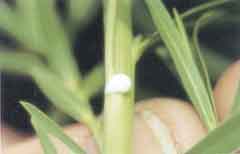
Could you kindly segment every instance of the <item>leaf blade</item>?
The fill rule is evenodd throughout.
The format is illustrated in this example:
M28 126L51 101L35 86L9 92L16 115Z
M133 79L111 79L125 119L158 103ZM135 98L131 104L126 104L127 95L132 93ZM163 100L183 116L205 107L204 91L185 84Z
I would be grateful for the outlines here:
M47 134L42 129L38 127L38 124L34 121L36 120L31 119L31 122L33 126L36 133L40 140L40 142L43 148L44 154L57 154L56 148L55 148L53 144L50 140Z
M10 49L2 49L0 50L5 50L0 52L0 70L3 71L14 73L26 74L30 75L32 72L33 67L38 67L43 65L39 58L37 56L27 53L21 53L9 50Z
M45 56L48 61L50 67L58 73L64 80L68 84L70 89L74 90L78 89L81 81L81 74L78 68L72 52L72 49L69 37L67 34L56 8L56 0L29 0L35 2L35 8L34 12L38 18L34 20L36 20L36 26L38 26L39 33L41 34L43 43L43 47L39 47L38 50L44 50L43 56ZM21 1L23 0L16 0Z
M17 16L13 9L12 9L4 2L0 1L0 28L5 31L12 36L18 38L16 39L20 39L22 35L23 31L22 30L22 26L18 21L20 20L17 20Z
M25 1L20 0L16 0L16 9L15 13L18 18L19 19L16 19L19 23L23 25L22 30L23 32L21 37L17 39L22 42L22 43L33 51L36 51L42 53L46 52L45 49L47 48L46 45L45 39L43 38L43 34L41 31L41 23L39 19L38 9L37 0L23 0Z
M227 154L232 152L240 147L240 137L239 139L240 133L240 122L239 124L240 118L240 112L239 112L233 116L225 122L219 127L217 128L212 132L205 138L197 144L190 149L186 154ZM226 143L230 143L231 144L226 144Z
M209 130L211 130L215 128L217 124L216 116L214 113L208 93L207 93L198 68L194 60L192 51L190 47L184 27L180 17L176 11L175 14L175 20L171 18L167 10L163 4L161 0L145 0L153 19L155 25L163 41L167 47L169 51L171 57L174 63L183 85L188 95L192 101L196 109L197 109Z
M99 10L101 2L97 0L87 0L89 1L81 0L69 0L68 3L68 28L71 34L74 35L75 32L76 34L76 30L85 28L92 20L97 14L98 9Z
M215 101L213 96L212 87L210 79L208 72L208 70L205 61L201 52L201 48L199 42L198 36L201 28L208 23L217 16L219 15L217 11L216 13L215 11L213 12L208 12L204 14L200 17L199 18L196 22L194 27L192 36L193 46L195 50L194 55L195 58L198 63L198 67L201 74L202 74L202 78L204 82L205 86L209 96L209 99L211 102L212 107L215 114L216 116L217 114L217 113L215 105Z
M46 134L41 134L44 133L42 132L51 134L60 140L66 145L68 146L73 153L78 154L83 154L85 153L82 148L79 147L71 138L66 135L65 134L57 124L46 116L44 113L39 110L34 106L26 102L21 102L21 103L26 110L28 111L31 116L34 125L37 129L37 130L45 141L47 141L48 140L46 136Z
M211 8L219 6L229 2L233 1L235 0L212 0L212 1L204 3L196 7L190 9L181 14L181 16L184 20L185 19L195 14Z

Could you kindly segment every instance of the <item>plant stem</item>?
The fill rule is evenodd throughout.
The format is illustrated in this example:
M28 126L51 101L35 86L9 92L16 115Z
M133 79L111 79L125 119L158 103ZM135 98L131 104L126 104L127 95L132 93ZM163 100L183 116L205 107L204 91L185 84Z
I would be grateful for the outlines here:
M133 84L134 82L134 65L131 51L132 35L131 12L132 0L105 0L105 13L105 51L106 83L108 84L114 75L121 73L127 75L130 79ZM113 93L105 93L104 123L104 145L103 154L132 154L132 135L133 123L134 103L134 99L133 95L134 91L133 86L128 91L123 93L119 92Z

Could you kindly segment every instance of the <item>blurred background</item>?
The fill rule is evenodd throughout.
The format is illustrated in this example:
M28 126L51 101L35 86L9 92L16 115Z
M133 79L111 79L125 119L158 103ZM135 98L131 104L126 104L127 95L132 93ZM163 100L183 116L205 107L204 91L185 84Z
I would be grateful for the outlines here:
M235 3L228 3L213 9L220 12L221 16L216 19L201 30L200 39L202 49L210 74L213 86L219 76L229 64L240 58L240 0L235 0ZM19 100L25 100L32 102L42 110L49 112L49 115L58 120L62 124L71 122L73 121L61 113L55 113L48 101L30 78L26 76L17 76L9 73L1 72L1 114L2 122L17 129L21 132L32 132L31 126L28 120L27 114L19 104ZM72 26L72 32L73 38L71 41L73 47L74 55L78 63L80 69L83 74L87 74L90 70L103 61L103 14L102 4L100 0L81 0L81 5L77 6L76 12L78 15L78 20ZM140 100L148 98L161 96L174 97L185 99L187 98L183 89L177 78L176 74L168 57L164 53L160 56L156 54L156 49L162 45L159 43L148 49L140 60L137 66L136 84L137 88L136 95L136 100ZM155 30L143 0L134 0L133 12L134 28L135 35L143 34L147 36L152 34ZM176 7L180 12L184 12L190 8L209 1L210 0L164 0L165 3L169 9ZM6 48L15 49L19 48L18 42L8 35L6 31L0 29L0 53L2 47ZM68 15L67 0L56 0L56 8L63 24L66 22ZM101 92L92 98L92 107L97 115L102 112L103 93ZM185 21L189 34L191 34L193 24L199 14ZM15 4L14 0L8 0L9 5L14 8ZM0 6L2 0L0 0Z

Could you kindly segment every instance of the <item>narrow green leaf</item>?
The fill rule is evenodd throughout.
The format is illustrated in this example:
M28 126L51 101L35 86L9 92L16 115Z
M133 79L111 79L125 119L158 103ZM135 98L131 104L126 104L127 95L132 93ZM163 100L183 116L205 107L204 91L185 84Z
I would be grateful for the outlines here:
M13 73L17 73L26 74L30 75L32 73L32 69L35 67L43 66L42 62L41 61L38 57L34 55L29 53L25 53L15 52L3 49L0 50L6 50L4 51L0 51L0 69L1 71L5 71Z
M56 107L73 118L78 121L80 121L86 125L92 131L97 143L100 144L100 126L99 122L96 118L91 109L91 107L88 98L82 96L85 96L77 94L71 90L68 89L64 84L63 80L50 71L46 69L42 68L34 68L32 71L32 76L35 81L43 92L52 102Z
M55 147L49 138L47 134L47 132L45 132L41 129L39 128L37 123L35 122L36 120L31 119L31 122L38 137L39 137L40 141L41 144L44 152L44 154L57 154L56 148Z
M214 19L219 16L218 12L214 11L209 12L205 13L196 21L193 31L193 35L192 38L193 42L193 46L196 52L194 52L195 56L195 57L199 63L199 68L203 75L204 79L204 81L207 81L206 86L211 87L210 83L208 81L210 81L208 74L207 68L203 57L201 52L201 48L200 46L198 37L200 29L204 26L212 21L212 19Z
M57 76L42 65L37 57L31 54L26 53L0 52L0 70L15 73L29 74L36 82L45 94L57 107L77 120L81 120L85 123L91 125L91 128L94 127L94 116L88 103L88 99L84 98L79 95L75 95L72 91L67 89L62 79Z
M37 0L16 0L16 9L15 13L18 18L17 21L23 26L21 30L25 32L22 34L21 38L17 38L22 42L23 42L25 46L26 46L34 51L43 52L47 52L45 51L46 47L46 43L42 33L41 32L41 21L39 20L38 7Z
M36 68L32 70L32 76L33 78L41 89L45 94L53 103L59 109L73 117L74 119L79 121L80 120L84 123L89 124L90 122L91 128L92 128L95 121L94 120L95 118L91 110L90 105L86 102L90 101L86 98L80 97L81 96L77 95L70 90L66 88L62 79L57 76L53 73L46 69L40 68Z
M10 8L5 2L1 1L0 2L0 29L5 31L9 34L14 37L17 37L19 39L22 35L22 26L18 21L20 20L17 17L17 16L13 9Z
M200 49L198 45L198 40L195 40L194 42L196 46L195 51L196 49L196 52L190 51L192 50L188 39L187 36L185 29L180 17L177 12L178 11L174 10L174 14L181 34L182 34L182 39L184 43L185 41L184 45L185 50L188 50L189 56L192 56L188 58L190 58L193 59L193 64L194 64L199 67L198 68L199 72L202 73L200 76L201 77L205 87L204 87L207 91L208 92L209 102L211 106L212 107L210 107L206 105L205 108L210 108L210 112L214 112L214 115L218 115L216 113L215 105L212 92L212 89L206 65L202 56L201 53ZM199 28L198 24L204 23L202 22L205 20L201 20L197 22L197 25L194 32L195 38L193 39L197 39L197 36ZM194 58L196 57L196 61ZM196 64L200 63L199 64L199 65ZM202 103L204 102L199 102ZM197 62L194 62L195 61Z
M180 16L183 20L187 18L192 16L193 15L208 9L216 7L224 4L228 2L235 1L233 0L213 0L209 2L207 2L205 3L197 6L188 10L180 15ZM144 46L147 48L149 46L151 46L151 44L156 43L154 42L161 39L156 34L158 33L153 33L151 37L147 39L145 39L144 43L143 43L140 45L140 42L137 41L140 41L138 36L135 40L138 45L139 43L139 46ZM145 50L139 50L142 52L137 52L136 54L141 56L137 56L137 57L141 57L142 54L141 53ZM220 12L219 10L218 12Z
M213 131L209 133L209 135L204 139L190 149L186 154L227 154L231 153L239 148L240 148L240 122L240 112L238 112L228 120L225 122L220 126Z
M48 50L52 50L53 48L59 46L56 44L61 43L60 46L64 47L64 50L69 50L70 47L68 38L67 36L56 9L56 1L54 0L45 0L37 1L39 0L34 0L37 6L36 8L37 14L38 12L39 19L38 19L40 24L42 33L44 34L44 38L46 39L46 43L48 44L49 48ZM56 51L51 51L54 52L58 52ZM22 0L17 0L20 1Z
M208 12L204 14L196 21L193 31L193 35L192 37L194 49L194 55L198 64L199 69L202 75L203 80L205 84L205 86L208 92L209 98L211 100L212 108L214 109L215 115L217 115L213 96L212 88L210 78L208 74L208 70L204 59L202 55L198 38L199 32L201 27L205 25L211 21L211 19L215 19L215 17L219 15L218 12L214 11L215 12Z
M230 65L232 61L231 58L225 57L209 48L205 47L201 47L203 54L203 59L205 59L209 72L210 77L211 79L215 79ZM166 48L161 46L156 49L156 53L158 57L162 60L171 71L172 73L176 74L176 69L175 69L173 64L171 61L170 57ZM190 45L193 46L193 45L194 44Z
M84 88L83 88L86 93L87 96L91 97L98 93L103 87L104 85L104 79L105 81L104 76L105 78L104 72L104 68L103 64L99 64L93 68L85 77L83 80Z
M186 51L181 53L184 54L185 58L187 58L189 60L190 64L195 64L193 53L191 49L189 38L188 38L186 30L184 26L184 24L181 18L176 9L173 9L173 12L176 24L176 28L178 32L179 33L175 35L179 35L179 36L181 40L178 45L180 46L178 47L182 46L182 50L183 49Z
M233 0L212 0L207 2L192 8L181 14L181 16L184 20L185 19L192 16L193 15L199 13L208 9L212 8L225 4L225 3L235 1Z
M72 90L76 90L78 87L81 81L81 74L80 74L75 60L73 55L70 41L58 14L57 15L56 5L56 1L54 0L28 0L31 1L35 1L35 13L36 13L38 17L37 19L38 25L44 40L44 48L45 52L44 56L46 57L51 68L57 72L64 80L69 86ZM23 0L19 0L17 1L21 1Z
M81 74L79 73L77 65L72 53L70 42L66 34L62 24L56 11L55 0L16 0L16 10L11 10L5 3L1 2L0 11L0 26L4 27L11 34L19 41L23 43L24 47L32 51L40 51L42 55L46 57L48 61L49 66L63 78L65 83L68 87L70 89L74 91L79 91L79 88L81 80Z
M98 0L69 0L68 3L68 28L72 35L74 35L75 32L76 34L76 30L82 29L87 26L89 22L91 22L93 18L97 15L97 11L99 10L101 2Z
M45 150L46 154L55 154L56 152L52 147L51 143L48 137L48 135L52 135L58 139L62 142L75 154L83 154L85 153L71 138L64 134L64 133L60 127L52 120L47 117L44 113L39 110L34 106L26 102L21 102L21 103L31 116L31 120L33 124L36 129L36 131L40 137L41 141L42 139L43 146ZM50 143L49 145L46 143Z
M193 55L184 26L178 13L175 11L174 16L175 14L175 20L170 16L167 10L163 4L161 0L145 0L153 19L155 26L156 26L161 37L168 49L171 57L175 65L177 71L181 79L183 85L186 91L200 115L209 130L213 129L217 126L217 122L216 117L214 113L214 109L212 107L212 103L210 99L206 88L202 79L201 75L194 58Z
M13 17L13 12L10 8L6 3L1 1L0 4L0 25L2 29L6 30L11 29L8 27L12 27L14 25L13 21L14 22L13 18L12 15Z
M234 103L232 109L232 114L234 114L238 112L240 112L240 82L239 80L238 88L235 95Z

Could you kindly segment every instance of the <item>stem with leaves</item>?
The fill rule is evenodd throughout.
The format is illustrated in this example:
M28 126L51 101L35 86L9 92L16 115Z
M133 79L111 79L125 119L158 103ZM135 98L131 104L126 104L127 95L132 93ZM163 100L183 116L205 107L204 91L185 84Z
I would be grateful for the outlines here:
M134 79L134 65L131 50L132 35L131 12L132 0L106 0L104 4L105 22L105 63L106 71L105 69L106 81L107 85L116 74L123 74L129 77L131 84L132 85L128 91L124 92L120 92L106 93L105 96L104 121L104 154L132 154L132 133L133 123L134 103L134 99L133 95L134 91L133 87Z

